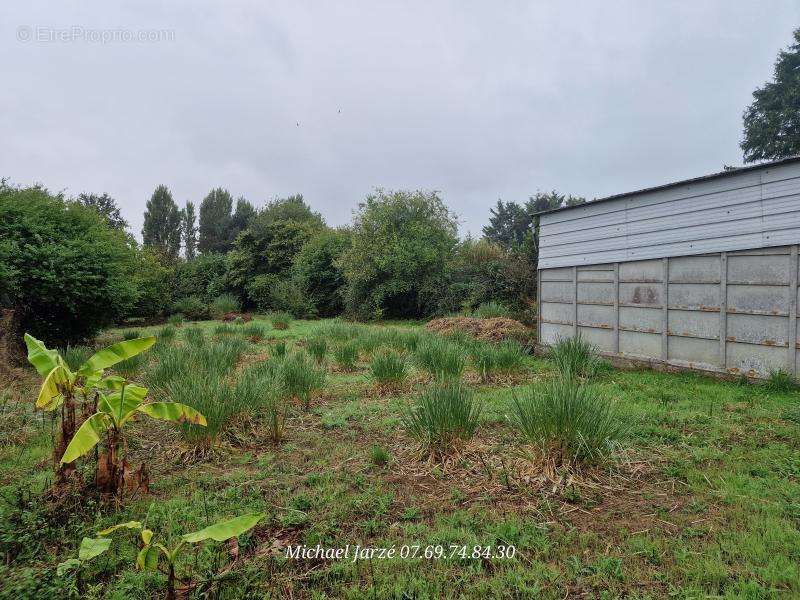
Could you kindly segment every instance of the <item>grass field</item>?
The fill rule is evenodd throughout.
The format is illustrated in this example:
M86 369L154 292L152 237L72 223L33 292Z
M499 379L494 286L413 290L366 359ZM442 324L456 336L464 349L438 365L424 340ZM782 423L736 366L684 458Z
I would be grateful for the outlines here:
M220 424L210 441L190 429L140 420L129 436L131 462L148 462L153 490L109 504L88 496L54 507L40 498L52 479L50 457L53 422L32 409L39 378L33 372L0 393L0 598L59 598L75 592L75 578L56 576L56 564L74 555L81 539L118 522L140 520L166 540L244 512L266 512L265 520L239 540L238 558L231 563L225 544L209 544L185 555L180 568L195 584L188 593L197 597L386 598L769 598L800 597L800 393L778 392L757 385L718 381L698 375L604 369L587 384L621 409L628 433L609 458L586 468L562 470L525 445L508 420L514 397L555 377L553 363L525 355L522 366L487 375L470 357L461 376L482 409L476 432L449 452L428 454L406 428L407 408L433 383L418 356L426 335L417 323L359 326L321 321L293 321L279 331L264 317L254 326L208 322L135 331L160 336L156 346L142 359L120 367L127 377L149 387L155 397L185 396L190 402L202 397ZM112 550L82 570L83 597L150 598L163 595L165 576L132 569L136 549L134 533L115 535ZM283 440L275 444L271 424L276 412L268 388L270 374L258 366L305 349L313 350L302 371L325 371L321 387L309 391L307 411L299 400L286 408ZM229 340L207 367L216 374L176 364L180 348L222 344ZM286 558L286 547L300 544L334 549L350 545L348 559ZM355 547L392 549L411 557L352 557ZM371 367L371 358L392 348L408 371L393 364ZM121 339L122 329L104 333L106 341ZM356 363L348 359L348 343L356 348ZM387 372L385 381L375 381L375 368ZM217 396L214 386L227 386L227 395Z

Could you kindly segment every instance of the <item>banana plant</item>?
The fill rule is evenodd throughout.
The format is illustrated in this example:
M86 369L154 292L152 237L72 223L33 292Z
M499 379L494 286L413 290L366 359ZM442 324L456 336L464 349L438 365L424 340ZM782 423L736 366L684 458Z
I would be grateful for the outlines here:
M58 576L62 576L69 572L76 571L76 583L79 594L83 592L81 577L81 571L84 565L108 550L111 544L112 540L108 538L92 538L84 537L80 545L77 558L71 558L57 565L56 572Z
M144 527L140 521L131 521L115 525L99 532L99 536L106 536L120 529L129 529L139 531L140 549L136 556L135 563L136 568L143 571L154 571L158 570L167 575L168 580L167 599L172 600L176 599L176 583L179 579L176 575L176 562L182 551L189 544L196 544L211 540L221 542L231 540L251 529L265 516L262 512L242 515L228 520L221 521L195 532L184 534L176 544L170 548L155 540L154 532ZM101 552L107 550L110 545L111 540L107 538L98 539L108 539L108 543ZM159 568L163 561L164 567Z
M157 339L152 336L123 341L112 345L97 352L74 372L69 367L56 350L47 348L43 342L26 333L24 337L28 353L28 360L44 379L36 401L36 408L46 411L61 410L61 432L53 454L57 483L63 485L74 470L73 464L60 461L70 440L74 437L76 429L76 401L83 399L85 415L93 411L97 396L91 399L94 391L119 387L121 378L115 376L103 377L104 371L115 364L139 354L152 346Z
M207 422L204 416L192 407L176 402L153 402L145 403L147 389L118 378L109 378L106 385L113 390L109 393L98 392L97 412L88 417L76 432L66 448L61 459L61 464L69 464L90 452L101 440L105 437L105 450L98 458L96 477L97 484L101 491L113 494L121 492L124 488L127 463L124 456L127 445L124 435L125 426L141 414L160 420L206 426ZM147 476L140 470L140 483L146 485L141 479Z

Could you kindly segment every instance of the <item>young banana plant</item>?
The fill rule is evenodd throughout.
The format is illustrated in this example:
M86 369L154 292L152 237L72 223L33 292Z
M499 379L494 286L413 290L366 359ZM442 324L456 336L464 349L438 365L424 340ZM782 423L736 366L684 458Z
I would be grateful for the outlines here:
M145 571L154 571L159 569L159 563L163 561L166 568L163 572L168 576L167 598L171 600L176 599L176 561L187 544L195 544L210 540L221 542L236 538L256 525L265 515L260 513L242 515L238 517L216 523L198 531L181 536L177 544L170 548L154 540L154 534L152 530L145 528L141 522L131 521L113 526L99 532L99 536L106 536L120 529L129 529L138 530L141 542L141 546L136 558L135 565L137 569Z
M127 446L124 434L125 425L141 414L160 420L206 426L205 416L187 405L175 402L144 402L147 392L146 388L122 380L109 378L107 386L114 391L108 393L98 392L99 399L96 412L85 420L69 443L61 459L61 464L68 464L89 453L105 437L105 450L98 458L96 477L97 485L102 491L113 494L121 492L124 488L127 463L124 456Z
M28 360L36 369L40 376L44 377L36 402L36 408L47 411L61 410L61 433L53 453L57 484L64 484L74 470L73 464L60 461L69 442L73 438L76 428L76 401L82 398L86 415L94 411L94 403L98 396L92 397L94 391L112 389L120 384L121 378L115 376L103 377L104 371L115 364L132 357L146 350L155 343L156 338L151 336L119 342L97 352L74 372L70 368L56 350L46 348L45 344L27 333L24 337L28 352Z

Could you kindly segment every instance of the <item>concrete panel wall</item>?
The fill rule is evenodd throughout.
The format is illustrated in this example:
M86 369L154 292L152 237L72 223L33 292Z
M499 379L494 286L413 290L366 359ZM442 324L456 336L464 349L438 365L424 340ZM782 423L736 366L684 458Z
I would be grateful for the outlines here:
M782 369L798 376L800 367L797 305L800 301L798 245L595 265L540 270L540 341L546 345L564 337L580 335L598 346L602 352L635 358L657 359L673 365L765 377L772 370Z

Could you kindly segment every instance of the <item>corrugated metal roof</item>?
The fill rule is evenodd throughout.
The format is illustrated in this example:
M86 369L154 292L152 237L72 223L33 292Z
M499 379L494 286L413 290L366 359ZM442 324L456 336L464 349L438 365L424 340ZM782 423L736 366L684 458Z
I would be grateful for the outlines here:
M533 215L539 215L565 211L569 210L590 204L595 204L650 192L659 191L688 184L696 183L719 178L731 176L747 172L795 162L800 162L800 156L796 156L765 163L760 163L756 165L718 172L698 177L669 183L661 185L613 195L593 200L584 204L572 206L566 206L537 212Z
M571 207L568 211L551 211L542 215L540 221L539 269L582 265L592 265L719 252L783 246L800 242L800 158L794 158L685 181Z

